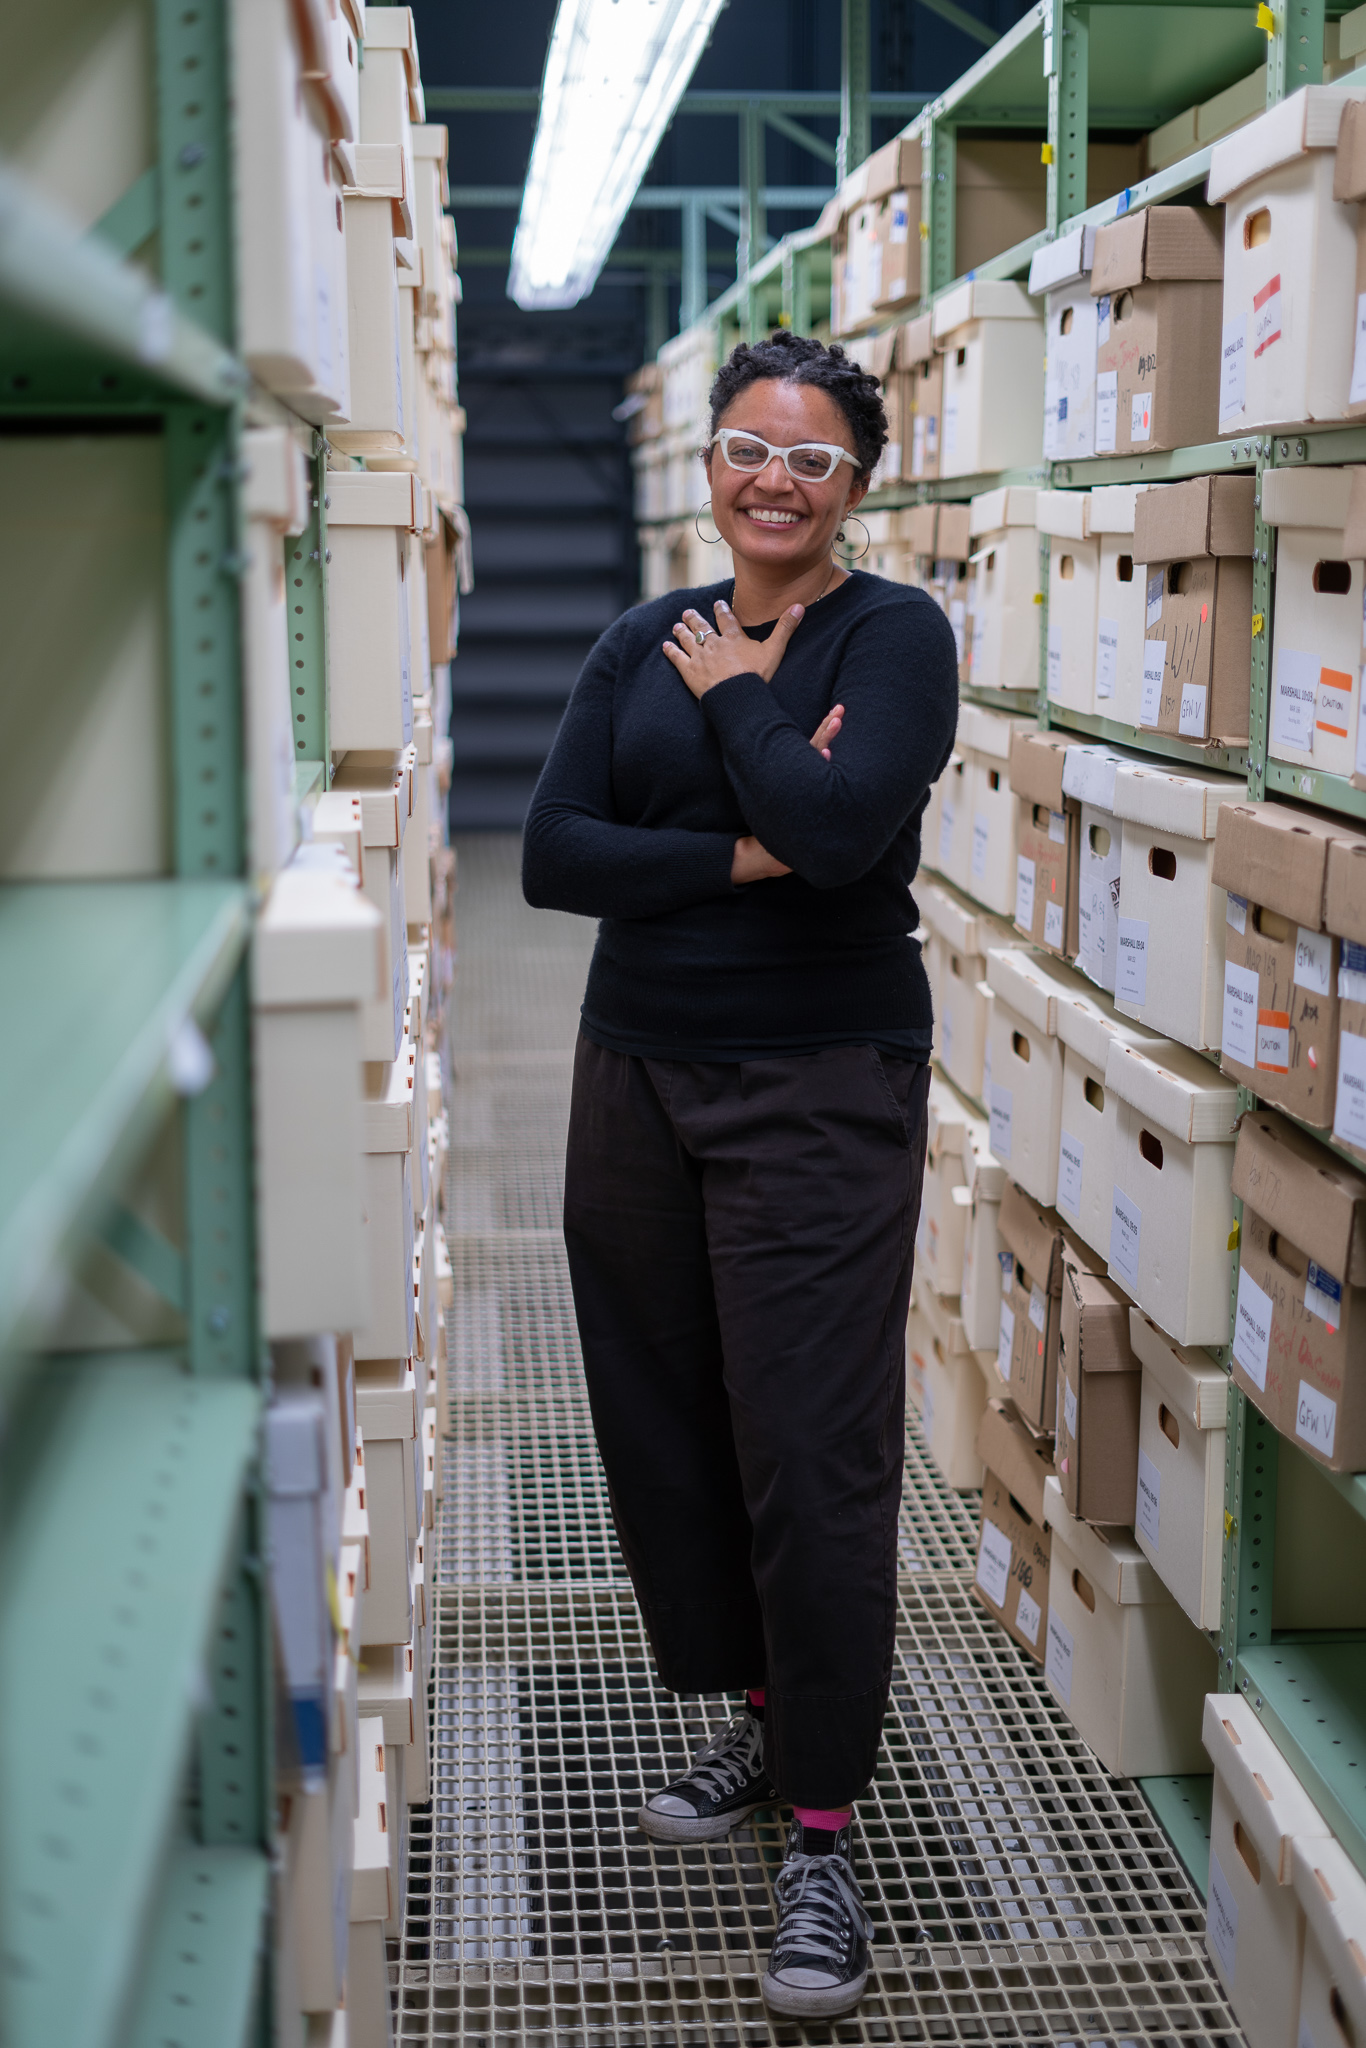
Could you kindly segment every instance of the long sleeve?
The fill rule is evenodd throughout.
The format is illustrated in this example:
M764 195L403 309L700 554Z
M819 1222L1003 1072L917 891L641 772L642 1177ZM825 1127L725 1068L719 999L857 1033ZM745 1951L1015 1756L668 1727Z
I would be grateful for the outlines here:
M732 893L730 874L736 834L626 825L615 817L612 786L612 711L616 661L611 633L593 651L579 677L534 794L524 829L523 890L529 904L601 918L645 920Z
M928 599L917 611L916 631L908 636L904 605L870 614L849 637L829 699L846 705L846 718L827 763L780 704L776 691L755 674L731 677L704 694L701 706L722 747L726 769L751 829L766 849L817 889L839 888L859 880L876 864L943 768L952 744L957 712L956 653L951 627Z

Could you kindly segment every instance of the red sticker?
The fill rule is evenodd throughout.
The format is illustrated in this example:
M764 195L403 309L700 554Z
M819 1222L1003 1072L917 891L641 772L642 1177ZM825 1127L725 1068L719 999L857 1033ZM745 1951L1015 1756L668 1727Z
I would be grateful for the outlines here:
M1202 603L1200 617L1202 625L1208 622L1208 603Z

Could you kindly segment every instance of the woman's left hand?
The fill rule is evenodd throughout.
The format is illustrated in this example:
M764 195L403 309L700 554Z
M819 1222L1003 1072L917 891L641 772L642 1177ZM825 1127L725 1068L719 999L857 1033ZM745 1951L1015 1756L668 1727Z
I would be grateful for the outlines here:
M734 675L755 674L770 682L805 611L801 605L791 607L782 614L767 641L752 640L742 629L729 607L719 599L714 606L715 626L689 607L673 629L674 640L663 643L663 650L693 695L699 699L718 683Z

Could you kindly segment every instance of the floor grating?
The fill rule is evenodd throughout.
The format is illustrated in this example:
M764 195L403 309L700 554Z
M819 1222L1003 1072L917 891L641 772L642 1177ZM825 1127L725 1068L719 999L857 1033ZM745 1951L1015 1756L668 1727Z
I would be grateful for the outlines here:
M615 1538L593 1443L558 1219L572 1042L593 928L521 905L515 838L463 842L448 1221L456 1297L449 1315L449 1411L444 1420L445 1503L436 1539L432 1804L414 1811L404 1939L391 1947L396 2041L581 2048L683 2048L683 2044L1073 2042L1079 2048L1242 2042L1203 1951L1204 1913L1167 1839L1134 1785L1109 1777L1071 1729L1034 1666L974 1601L975 1501L944 1489L915 1435L908 1441L896 1658L881 1767L859 1810L859 1872L876 1931L871 1989L849 2020L805 2028L768 2019L759 1994L784 1828L778 1813L761 1814L726 1844L675 1849L651 1844L633 1824L644 1790L672 1775L734 1702L675 1698L659 1689Z

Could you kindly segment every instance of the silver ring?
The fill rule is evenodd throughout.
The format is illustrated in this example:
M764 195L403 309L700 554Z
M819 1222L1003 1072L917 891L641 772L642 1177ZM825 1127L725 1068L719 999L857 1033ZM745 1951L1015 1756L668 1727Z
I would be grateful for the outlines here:
M693 636L697 646L701 647L707 637L716 630L713 628L704 626L701 630L695 632Z

